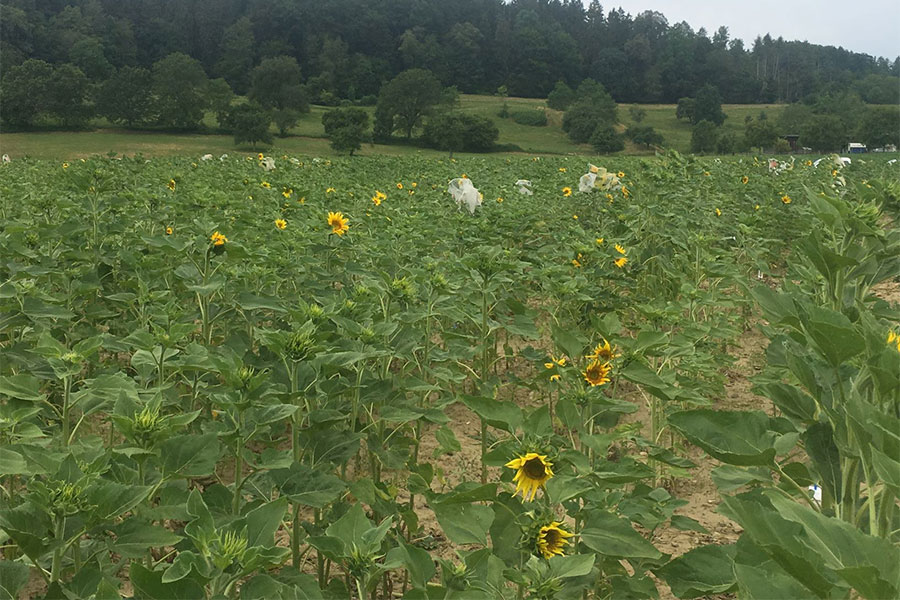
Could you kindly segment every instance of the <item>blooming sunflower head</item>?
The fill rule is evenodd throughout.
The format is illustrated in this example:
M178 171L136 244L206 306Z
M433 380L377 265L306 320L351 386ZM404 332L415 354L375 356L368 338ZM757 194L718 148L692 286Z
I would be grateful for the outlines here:
M228 240L224 235L217 231L216 231L211 235L210 239L214 247L220 247L224 245Z
M595 239L596 244L601 245L604 243L604 239L603 237L599 237Z
M622 268L626 265L628 261L627 257L621 256L623 257L618 258L613 261L616 267L621 268Z
M568 538L574 537L574 534L566 530L561 522L554 521L540 528L536 542L536 548L539 554L546 559L550 559L553 555L563 555L566 547L569 543Z
M174 179L170 179L167 183L167 188L171 191L175 191L176 185L176 183Z
M553 476L552 463L547 460L547 456L531 452L508 462L505 466L509 468L517 470L513 480L516 484L514 495L521 491L524 500L533 500L539 488L543 486Z
M596 359L595 359L586 367L583 373L584 378L592 387L599 386L609 383L610 379L609 375L611 370L609 363Z
M377 193L371 197L371 200L375 206L380 206L383 200L379 194L380 193Z
M620 170L617 174L617 177L620 178L620 179L625 177L625 173L621 171Z
M274 223L277 229L283 230L286 229L287 223L284 219L276 219Z
M340 212L329 212L327 220L328 225L332 228L332 233L341 236L345 234L349 229L349 220Z
M264 154L262 153L258 153L257 159L261 161L265 158Z
M271 184L269 182L265 181L264 181L260 184L262 188L269 189L271 188Z
M567 186L562 188L562 192L565 197L568 197L572 195L572 189Z
M402 182L398 182L396 185L396 187L398 190L402 190L403 189L403 185Z
M793 201L792 200L789 195L786 194L782 196L781 201L785 204L789 204Z
M717 207L716 209L715 207L715 213L717 217L722 215L722 211Z
M337 190L333 187L328 187L326 190L326 194L331 193L335 193L336 191Z
M284 198L288 199L292 196L293 192L292 188L288 188L286 187L284 188L283 189L282 194Z
M166 236L167 235L172 235L174 231L172 227L171 226L167 226L165 229Z
M596 361L608 362L621 355L617 352L617 347L610 345L609 341L604 339L602 342L598 343L591 353L586 356L586 358Z
M624 198L628 198L630 196L630 192L627 187L628 186L623 185L621 189L622 194Z
M69 167L69 163L67 162L63 162L62 164L62 168L64 169L68 169Z
M626 250L620 245L615 243L614 247L617 252L623 256L627 254Z
M741 179L742 184L747 184L749 181L749 177L745 175Z

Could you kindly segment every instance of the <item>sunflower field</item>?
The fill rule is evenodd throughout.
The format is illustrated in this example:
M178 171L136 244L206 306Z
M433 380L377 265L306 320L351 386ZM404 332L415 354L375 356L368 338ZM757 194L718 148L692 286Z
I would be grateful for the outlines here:
M656 158L607 158L598 167L576 157L419 158L262 156L90 159L59 163L21 159L0 165L0 598L363 599L838 598L900 598L900 168L883 157L821 160L700 159L672 153ZM727 523L733 536L710 532L705 516L689 511L691 484L704 476L715 486L706 511ZM746 388L743 402L734 402L735 380Z

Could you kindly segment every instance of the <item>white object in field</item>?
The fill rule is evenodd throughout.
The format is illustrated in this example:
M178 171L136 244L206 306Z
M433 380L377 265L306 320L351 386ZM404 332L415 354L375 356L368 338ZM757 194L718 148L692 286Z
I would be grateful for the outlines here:
M274 158L270 157L264 157L260 162L260 166L267 172L275 169L275 162Z
M289 159L291 163L297 166L299 166L301 163L302 162L298 159L294 157L293 157Z
M532 184L530 180L521 179L516 181L515 185L518 186L518 190L520 194L527 195L533 195L533 192L531 188Z
M228 157L227 153L224 153L219 157L219 161L223 161L227 159Z
M889 165L897 163L897 159L892 159L887 162L888 166Z
M472 183L470 179L466 178L456 178L451 180L448 187L448 191L456 202L460 211L464 204L470 214L474 214L476 208L482 206L482 196Z
M812 485L808 488L812 493L812 497L816 504L821 504L822 496L822 491L820 486L816 485Z
M588 173L580 177L578 186L579 192L583 193L592 191L594 188L597 175L594 173Z
M210 154L206 154L200 157L202 161L207 161L212 159L214 155Z
M3 154L2 157L2 162L5 163L10 163L11 161L11 160L8 154Z

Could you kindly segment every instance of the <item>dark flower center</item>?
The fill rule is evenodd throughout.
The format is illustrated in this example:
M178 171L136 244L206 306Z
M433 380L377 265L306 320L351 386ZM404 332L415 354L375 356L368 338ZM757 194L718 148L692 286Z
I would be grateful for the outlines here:
M560 545L560 537L559 532L555 529L550 529L545 532L545 537L546 545L551 549L556 547Z
M524 466L524 470L527 476L532 479L542 479L546 473L544 464L540 458L534 458L525 462Z

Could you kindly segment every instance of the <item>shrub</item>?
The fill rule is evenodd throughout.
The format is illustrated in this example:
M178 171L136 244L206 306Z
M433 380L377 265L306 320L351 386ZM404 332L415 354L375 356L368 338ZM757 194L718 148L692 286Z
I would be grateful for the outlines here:
M233 132L235 145L247 142L254 146L259 142L271 145L272 135L268 129L271 122L271 114L261 106L253 102L232 107L226 120L226 126Z
M563 81L558 81L553 89L549 94L547 100L547 106L553 109L564 111L576 100L576 95L574 90Z
M448 150L451 156L454 151L484 152L492 150L499 135L499 131L496 125L488 118L459 112L445 112L432 117L425 126L423 137L429 146L439 149Z
M630 126L625 133L625 137L637 144L645 145L648 148L654 145L661 145L664 140L663 136L650 126Z
M597 152L602 153L611 153L620 151L624 149L624 142L623 137L616 132L612 125L605 124L601 124L596 127L589 140L590 143Z
M518 111L511 111L510 114L511 119L517 124L529 126L546 126L548 122L547 116L545 110L522 110Z
M711 152L715 151L718 138L718 129L713 122L705 120L701 120L693 127L691 139L691 151L697 153Z
M369 118L368 113L362 109L354 107L342 107L329 111L322 116L322 121L326 134L329 138L333 149L340 152L348 152L352 156L355 151L360 149L362 143L366 138L366 130L368 126Z

